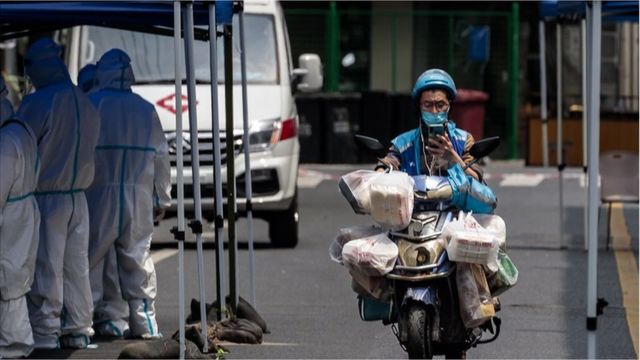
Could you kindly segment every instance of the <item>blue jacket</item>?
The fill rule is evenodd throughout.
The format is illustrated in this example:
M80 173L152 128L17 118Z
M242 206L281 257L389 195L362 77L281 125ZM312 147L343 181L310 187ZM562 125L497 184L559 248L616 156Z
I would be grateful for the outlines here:
M422 152L420 131L420 127L401 134L391 141L392 145L397 149L401 157L401 168L398 170L405 172L410 176L421 175L429 175L420 173L420 161ZM465 144L469 135L466 131L457 128L454 122L450 120L447 123L447 131L451 140L452 144L458 155L463 156Z

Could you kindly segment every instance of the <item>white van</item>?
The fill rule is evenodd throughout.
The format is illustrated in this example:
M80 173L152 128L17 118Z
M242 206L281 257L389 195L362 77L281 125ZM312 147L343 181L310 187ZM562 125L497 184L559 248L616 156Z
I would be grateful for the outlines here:
M301 70L293 68L285 19L280 5L273 1L245 2L245 39L246 43L248 116L250 131L250 154L254 216L265 219L269 224L269 235L272 245L278 247L294 247L298 240L298 225L297 180L300 147L297 134L299 120L294 100L294 91L318 91L322 85L321 65L317 55L305 54L300 57ZM96 62L102 54L112 48L120 48L130 55L136 80L132 90L155 105L172 152L173 209L176 205L175 131L174 41L172 37L100 27L84 26L73 29L65 54L72 79L76 79L78 71L86 64ZM209 42L196 41L194 52L196 87L196 105L199 135L200 173L203 215L209 221L214 215L213 157L211 131L212 127L209 64ZM237 16L234 16L233 28L234 58L234 145L233 154L237 181L238 209L241 214L245 211L245 166L242 142L243 122ZM226 148L225 123L223 40L218 38L218 101L221 136L223 197L226 196L226 164L229 152ZM185 203L188 211L193 209L190 151L190 138L188 130L187 93L185 84L182 90L182 100L184 128L184 155Z

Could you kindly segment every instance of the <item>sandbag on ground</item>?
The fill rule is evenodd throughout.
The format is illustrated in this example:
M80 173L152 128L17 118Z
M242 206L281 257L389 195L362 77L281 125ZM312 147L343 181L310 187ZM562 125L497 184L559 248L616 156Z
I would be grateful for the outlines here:
M267 327L266 322L251 305L244 298L239 297L235 316L242 319L246 319L256 324L261 328L263 333L268 334L270 333ZM200 302L197 300L192 298L190 306L191 313L186 320L187 324L199 323L200 319ZM208 322L211 323L217 321L215 311L218 306L217 302L210 304L206 304L206 310ZM227 305L230 301L230 296L226 296L226 301Z

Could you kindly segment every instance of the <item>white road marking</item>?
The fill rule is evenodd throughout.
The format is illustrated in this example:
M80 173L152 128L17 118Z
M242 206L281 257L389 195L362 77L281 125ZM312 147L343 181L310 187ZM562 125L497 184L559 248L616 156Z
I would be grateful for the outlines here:
M579 174L579 183L582 188L586 187L588 182L587 178L588 177L583 174ZM601 178L599 174L598 177L598 187L601 187Z
M306 169L299 169L299 174L297 183L299 188L314 188L318 186L322 181L327 180L335 180L339 178L339 177L329 174L324 173L317 171Z
M542 174L533 174L516 173L512 174L504 174L499 186L504 187L532 187L537 186L544 180L545 176Z
M546 179L558 181L559 172L552 172L550 173L484 173L484 180L490 180L499 181L499 186L504 187L533 187L537 186ZM300 168L297 184L299 188L310 189L316 188L323 180L339 180L341 176L326 173L319 171L306 168ZM585 178L583 173L573 171L569 172L565 171L563 174L563 180L578 180L580 186L585 188ZM332 169L347 171L353 169L353 165L335 165Z
M310 177L307 176L303 177L299 177L297 183L299 188L316 188L323 180L324 182L324 178L320 177Z
M163 249L156 251L152 252L151 257L153 261L156 265L162 261L178 253L178 250L174 249Z
M263 343L257 345L266 346L297 346L300 344L294 343L289 343L269 342L261 342ZM219 344L217 345L230 346L256 346L253 344L249 344L235 343L223 341L216 344Z

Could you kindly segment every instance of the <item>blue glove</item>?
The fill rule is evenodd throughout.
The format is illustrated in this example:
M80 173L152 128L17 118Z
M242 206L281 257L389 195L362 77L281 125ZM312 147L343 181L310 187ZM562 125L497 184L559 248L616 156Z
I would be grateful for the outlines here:
M467 175L458 163L448 169L448 180L452 190L452 196L451 201L454 206L466 212L471 211L480 214L487 214L492 213L497 205L497 199L495 195L489 187L481 183L474 178Z

